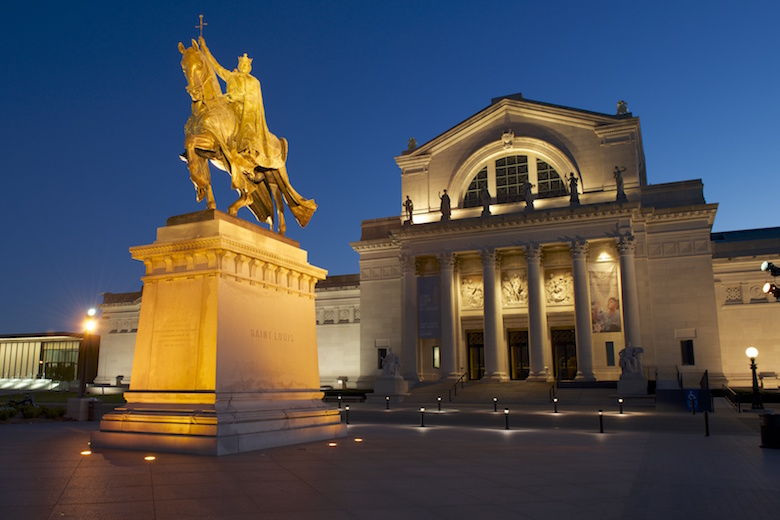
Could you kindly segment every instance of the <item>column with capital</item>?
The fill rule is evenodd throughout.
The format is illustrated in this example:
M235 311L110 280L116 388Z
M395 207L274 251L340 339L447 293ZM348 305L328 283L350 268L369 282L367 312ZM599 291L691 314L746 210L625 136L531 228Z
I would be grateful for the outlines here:
M497 254L494 249L485 249L480 252L482 258L483 270L484 318L484 340L486 377L491 380L504 381L508 380L506 357L503 346L503 322L501 310L500 294L498 290L496 271L496 260Z
M457 337L455 316L454 277L456 258L450 251L437 255L440 268L441 298L440 304L441 312L441 328L442 378L458 378L456 341Z
M635 263L636 246L632 235L626 235L615 239L619 254L621 274L621 287L624 325L625 329L624 334L626 346L641 347L641 337L638 298Z
M572 258L575 310L575 326L578 369L575 380L595 381L595 376L593 370L593 362L590 303L588 294L588 275L586 262L588 249L588 243L583 240L569 243Z
M546 322L543 287L541 269L541 261L542 247L534 244L522 247L526 257L527 266L528 288L529 347L530 367L529 381L546 381L548 376L544 369L544 350Z
M403 252L399 257L402 271L402 334L401 357L402 372L405 380L415 383L419 381L417 366L417 319L416 312L417 308L416 295L416 271L415 256Z

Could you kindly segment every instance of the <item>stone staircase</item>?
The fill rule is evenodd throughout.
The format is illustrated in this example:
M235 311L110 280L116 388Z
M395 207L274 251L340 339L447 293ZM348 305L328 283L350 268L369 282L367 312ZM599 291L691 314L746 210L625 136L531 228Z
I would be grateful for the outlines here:
M410 390L409 395L404 399L404 403L425 406L435 406L440 395L443 403L448 403L450 398L452 403L493 405L493 397L498 397L498 406L513 404L543 405L551 403L552 384L544 382L511 381L505 382L481 381L470 381L457 385L457 393L452 389L453 381L420 383ZM617 389L613 387L589 387L579 386L557 388L555 392L561 406L565 404L578 405L589 405L601 407L617 406Z

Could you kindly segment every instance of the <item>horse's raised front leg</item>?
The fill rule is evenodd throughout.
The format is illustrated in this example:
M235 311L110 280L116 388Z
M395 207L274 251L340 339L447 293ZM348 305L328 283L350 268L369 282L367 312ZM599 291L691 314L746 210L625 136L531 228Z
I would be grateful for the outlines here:
M199 202L206 198L207 202L207 209L211 210L216 209L216 204L212 189L210 182L210 172L207 159L198 155L195 151L196 148L209 149L211 139L204 136L199 136L187 135L185 138L185 151L190 177L196 189L196 200Z

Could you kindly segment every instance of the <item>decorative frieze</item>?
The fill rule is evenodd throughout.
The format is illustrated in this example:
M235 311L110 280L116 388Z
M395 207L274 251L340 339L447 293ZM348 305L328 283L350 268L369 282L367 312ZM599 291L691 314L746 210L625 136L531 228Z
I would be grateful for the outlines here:
M504 307L520 306L524 306L528 304L528 283L526 271L516 271L502 271L501 286L501 293L502 303Z
M573 288L573 279L571 271L557 270L545 272L545 289L546 301L548 305L568 305L574 303Z

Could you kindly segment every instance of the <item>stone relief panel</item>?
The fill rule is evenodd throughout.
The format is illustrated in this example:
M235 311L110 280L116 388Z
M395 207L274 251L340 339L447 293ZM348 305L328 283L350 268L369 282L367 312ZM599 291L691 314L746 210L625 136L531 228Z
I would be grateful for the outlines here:
M506 271L502 273L501 282L501 292L502 304L506 307L527 305L528 301L528 290L527 275L525 271L515 271Z
M548 305L568 305L574 303L573 288L573 278L571 272L567 270L554 270L545 272L545 287L546 301Z
M464 276L461 280L460 288L462 308L466 310L479 309L483 309L484 300L483 281L482 276L472 275Z
M737 285L737 286L726 287L726 302L731 304L736 303L742 303L742 294L741 287Z

